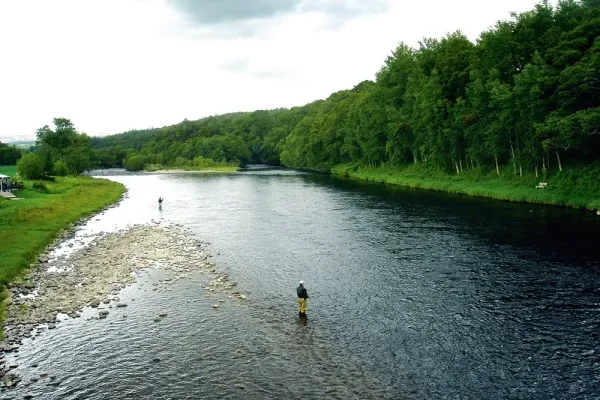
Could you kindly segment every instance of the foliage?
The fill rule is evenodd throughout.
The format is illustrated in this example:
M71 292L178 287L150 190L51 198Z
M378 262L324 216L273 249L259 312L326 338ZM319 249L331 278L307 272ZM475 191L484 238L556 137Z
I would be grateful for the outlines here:
M90 139L87 135L78 133L69 119L61 118L54 118L54 123L55 129L53 130L47 125L37 130L36 135L36 151L40 156L43 162L44 172L49 175L53 173L54 164L59 160L65 161L70 173L79 174L92 167L92 154L91 150Z
M32 189L37 191L40 192L48 192L48 187L45 182L37 181L36 182L32 182Z
M143 170L146 164L146 160L144 156L136 153L129 153L122 163L123 165L128 171L138 171Z
M363 81L353 88L334 93L325 100L319 100L301 107L214 116L156 129L128 132L103 139L93 138L94 155L99 164L109 165L127 164L139 170L149 164L191 168L197 156L231 164L264 163L280 164L294 168L329 172L336 164L350 164L372 168L400 168L412 164L459 175L478 170L490 172L499 180L507 164L513 176L523 180L532 175L539 180L561 173L573 165L595 163L600 153L600 15L597 0L560 0L555 9L545 0L526 13L515 14L486 31L473 43L461 32L451 33L440 39L425 38L415 50L401 43L384 62L374 81Z
M56 176L65 176L69 174L70 173L69 168L66 162L62 160L58 160L54 163L53 168L53 174Z
M0 165L14 165L21 156L21 151L16 146L12 145L13 146L0 142Z
M17 163L17 171L19 175L26 179L41 179L44 175L44 165L42 159L36 154L31 153L27 153L22 156Z

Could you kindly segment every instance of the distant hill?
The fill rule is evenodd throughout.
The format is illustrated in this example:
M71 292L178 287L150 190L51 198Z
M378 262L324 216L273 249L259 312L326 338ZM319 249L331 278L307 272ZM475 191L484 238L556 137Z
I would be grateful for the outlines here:
M13 140L10 140L3 142L12 145L18 148L23 148L27 149L35 145L35 141L33 140L19 140L11 141Z

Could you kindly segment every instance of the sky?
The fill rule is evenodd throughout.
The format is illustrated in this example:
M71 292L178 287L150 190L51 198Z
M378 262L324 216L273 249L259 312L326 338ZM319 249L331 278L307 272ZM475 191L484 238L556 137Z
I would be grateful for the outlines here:
M366 79L373 79L385 59L401 41L415 48L423 37L440 37L459 29L475 42L481 32L493 26L496 21L510 19L510 11L532 10L537 0L155 0L0 0L0 141L34 138L37 128L51 124L54 117L68 117L78 130L92 136L120 133L128 130L163 126L223 113L296 106L327 97L333 92L349 88Z

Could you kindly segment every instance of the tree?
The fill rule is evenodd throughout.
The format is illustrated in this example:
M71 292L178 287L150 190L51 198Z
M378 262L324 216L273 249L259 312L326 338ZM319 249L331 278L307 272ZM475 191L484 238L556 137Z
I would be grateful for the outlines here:
M43 178L44 174L44 166L41 158L37 154L29 153L25 153L17 163L17 171L20 176L26 179L39 179Z
M53 168L53 174L56 176L65 176L69 174L70 172L67 163L62 160L59 160L54 163Z
M1 142L0 143L0 165L14 165L21 156L21 152L18 148L14 146L10 146Z
M138 171L143 170L146 164L146 160L142 155L135 153L129 153L123 161L123 166L129 171Z
M54 118L54 123L55 129L53 130L47 125L37 130L36 135L37 138L36 143L37 151L42 159L45 172L51 174L55 161L62 160L67 164L69 169L72 173L79 174L92 166L92 155L90 141L89 137L84 134L79 134L75 129L71 121L65 118Z

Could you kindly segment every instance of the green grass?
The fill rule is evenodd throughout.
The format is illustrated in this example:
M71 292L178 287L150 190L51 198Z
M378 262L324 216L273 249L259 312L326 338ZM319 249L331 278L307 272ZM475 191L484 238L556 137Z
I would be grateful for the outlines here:
M0 244L1 248L0 267L0 285L4 286L9 282L19 279L40 252L57 238L61 232L83 217L88 216L119 200L126 189L122 184L107 180L80 176L78 177L57 177L55 181L24 181L25 189L14 193L23 200L9 200L0 198ZM0 302L0 316L4 313Z
M0 165L0 174L7 175L11 177L14 177L16 174L16 165Z
M383 167L373 168L361 168L349 165L338 165L332 169L332 174L354 178L367 181L378 182L422 189L511 201L556 205L595 210L600 209L600 163L596 163L586 166L566 166L562 172L553 171L545 181L549 184L547 189L535 189L535 185L543 179L536 178L534 173L526 174L522 177L515 176L511 165L502 167L500 177L495 171L467 170L460 174L452 174L418 165L390 168Z

